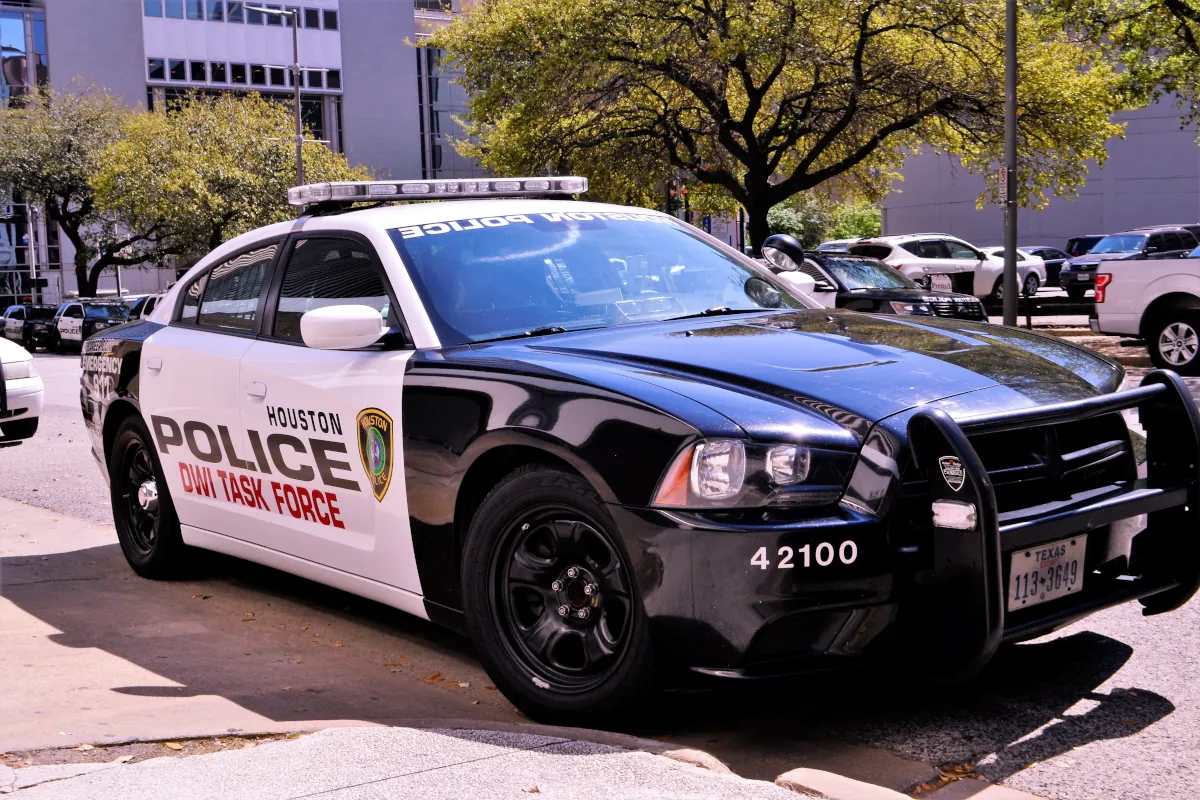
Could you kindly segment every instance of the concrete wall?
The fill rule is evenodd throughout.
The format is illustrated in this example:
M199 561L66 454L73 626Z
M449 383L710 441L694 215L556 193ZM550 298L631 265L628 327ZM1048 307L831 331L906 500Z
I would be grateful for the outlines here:
M146 86L143 35L142 5L140 0L45 0L50 74L53 87L61 92L80 78L84 85L93 83L103 87L129 105L145 105Z
M1200 150L1195 129L1181 130L1177 110L1172 101L1135 112L1120 114L1115 119L1127 123L1126 138L1108 142L1109 160L1102 170L1091 164L1088 182L1072 200L1051 196L1049 205L1044 211L1020 210L1018 217L1019 243L1028 245L1043 244L1063 246L1068 238L1081 234L1114 232L1144 225L1200 222ZM981 247L1003 244L1003 212L997 205L976 210L976 200L982 191L982 178L969 174L951 158L925 154L908 160L904 169L905 181L898 183L884 202L884 234L932 231L954 234Z
M344 149L351 164L369 166L379 178L421 178L421 169L415 51L404 40L415 40L413 3L394 0L352 0L341 4L343 91Z

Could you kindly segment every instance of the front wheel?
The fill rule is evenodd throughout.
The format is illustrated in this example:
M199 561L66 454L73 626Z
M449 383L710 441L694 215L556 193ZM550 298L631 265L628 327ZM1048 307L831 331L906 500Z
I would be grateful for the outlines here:
M151 436L142 419L132 415L122 422L115 436L109 458L110 496L119 543L129 564L138 575L156 580L176 575L182 565L186 549L182 539L179 523L160 464L154 451Z
M34 417L7 423L0 423L0 430L3 434L3 440L10 441L27 439L33 437L38 430L39 418Z
M625 712L647 693L653 682L654 661L648 626L625 551L612 521L594 490L576 474L533 464L509 475L488 494L471 521L462 564L465 615L471 638L490 677L512 702L534 719L576 725Z
M1032 297L1036 294L1040 286L1038 275L1030 273L1026 278L1023 285L1023 294L1027 297Z
M1174 370L1180 375L1189 376L1200 375L1200 361L1197 357L1200 351L1200 311L1177 310L1168 313L1155 324L1147 341L1150 357L1156 367Z

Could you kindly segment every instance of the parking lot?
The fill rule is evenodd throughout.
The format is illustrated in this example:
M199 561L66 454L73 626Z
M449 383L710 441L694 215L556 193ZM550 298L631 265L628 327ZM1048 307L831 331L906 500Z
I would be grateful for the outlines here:
M124 563L112 533L106 487L88 451L78 404L78 357L38 355L37 365L47 384L47 409L36 439L0 450L0 494L7 502L0 523L4 603L0 604L0 672L7 676L11 720L5 746L181 735L180 725L196 732L318 727L329 719L393 723L466 719L479 727L523 721L484 675L466 640L391 609L277 571L222 557L204 557L185 581L154 582L137 579ZM1196 601L1177 613L1146 619L1135 604L1110 610L1044 639L1010 648L969 686L934 688L919 682L923 654L916 648L895 668L756 686L720 694L673 693L623 730L711 751L743 776L769 779L797 765L824 768L898 789L910 789L950 765L1044 796L1080 798L1174 798L1200 792L1200 771L1192 755L1200 745L1200 668L1193 656L1200 622L1200 604Z

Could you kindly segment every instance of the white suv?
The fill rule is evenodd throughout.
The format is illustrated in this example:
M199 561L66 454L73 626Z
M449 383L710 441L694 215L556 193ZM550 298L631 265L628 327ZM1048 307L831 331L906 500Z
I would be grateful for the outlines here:
M898 269L908 277L924 287L935 290L977 294L980 298L991 294L995 284L979 279L975 272L982 266L988 267L989 257L977 248L961 240L943 233L918 233L913 234L873 237L850 244L847 249L853 254L872 257Z

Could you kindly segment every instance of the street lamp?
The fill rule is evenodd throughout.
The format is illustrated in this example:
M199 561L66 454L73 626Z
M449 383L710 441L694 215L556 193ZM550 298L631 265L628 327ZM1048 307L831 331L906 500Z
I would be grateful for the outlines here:
M1004 180L1003 184L1005 213L1003 285L1003 325L1015 326L1017 322L1017 269L1016 265L1017 229L1017 17L1016 0L1006 0L1005 65L1005 105Z
M298 51L299 9L272 9L260 6L246 5L244 9L282 17L290 18L292 31L293 45L293 63L292 67L294 94L295 140L297 167L297 186L305 185L302 148L304 142L301 109L301 68Z

